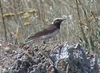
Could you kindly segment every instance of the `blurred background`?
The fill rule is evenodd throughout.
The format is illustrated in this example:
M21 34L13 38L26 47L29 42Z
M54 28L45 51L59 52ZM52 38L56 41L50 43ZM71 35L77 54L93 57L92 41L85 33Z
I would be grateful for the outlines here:
M0 0L0 38L1 40L6 41L12 43L16 45L19 45L24 42L25 39L31 34L33 34L42 29L53 21L54 18L61 17L68 19L62 23L60 33L55 37L49 40L49 42L53 42L60 43L67 42L74 43L78 42L82 44L86 48L90 51L91 50L99 54L100 44L100 0ZM37 42L36 44L38 44Z

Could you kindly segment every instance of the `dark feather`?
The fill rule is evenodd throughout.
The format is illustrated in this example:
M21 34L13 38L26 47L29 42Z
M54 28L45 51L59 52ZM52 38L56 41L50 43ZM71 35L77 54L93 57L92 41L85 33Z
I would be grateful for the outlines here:
M32 37L32 35L27 38L29 40L37 38L44 35L47 35L53 32L57 29L58 29L55 25L51 24L49 25L47 26L49 27L47 27L33 35Z

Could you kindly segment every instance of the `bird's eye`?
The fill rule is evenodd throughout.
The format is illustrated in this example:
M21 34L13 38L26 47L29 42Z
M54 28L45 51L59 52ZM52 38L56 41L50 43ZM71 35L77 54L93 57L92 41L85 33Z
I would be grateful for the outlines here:
M58 21L60 20L55 20Z

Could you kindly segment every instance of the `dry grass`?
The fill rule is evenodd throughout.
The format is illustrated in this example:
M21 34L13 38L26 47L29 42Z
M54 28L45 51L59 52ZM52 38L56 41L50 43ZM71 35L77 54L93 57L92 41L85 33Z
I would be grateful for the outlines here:
M67 41L71 43L75 43L79 42L82 43L85 48L87 48L88 51L93 51L98 54L98 57L100 57L100 50L99 52L100 46L100 0L0 0L0 38L1 40L9 42L15 45L19 45L24 42L24 41L29 35L33 33L33 34L40 30L53 21L54 18L59 17L65 17L67 20L64 22L62 24L60 33L55 37L49 40L48 42L52 43L50 42L62 43ZM3 56L4 51L1 50L0 56ZM41 44L42 41L38 41L40 42L33 43L36 44ZM7 62L7 64L9 63L11 59L10 58ZM1 46L0 47L0 49L3 49ZM6 63L4 61L4 66Z
M98 53L99 53L100 45L100 28L99 30L100 24L100 4L99 6L100 2L99 0L82 0L84 1L78 0L8 0L0 0L1 1L0 6L1 6L0 19L0 25L1 23L0 30L0 39L5 40L14 44L18 44L23 43L26 37L32 33L34 34L36 32L40 30L45 27L48 23L51 23L54 18L59 17L65 17L68 19L62 24L60 34L55 37L51 39L50 38L50 42L64 42L68 41L72 43L81 42L88 50L92 50Z

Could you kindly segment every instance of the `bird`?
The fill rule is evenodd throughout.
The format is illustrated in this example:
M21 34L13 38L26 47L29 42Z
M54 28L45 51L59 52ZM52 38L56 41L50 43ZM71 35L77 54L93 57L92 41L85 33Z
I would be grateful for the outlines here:
M49 39L55 36L59 33L60 29L60 26L62 22L62 21L66 20L63 18L55 18L51 24L50 25L46 25L48 26L46 27L42 30L37 32L37 33L31 35L25 40L27 41L34 40L32 39L38 40L42 40L46 41L44 40Z

